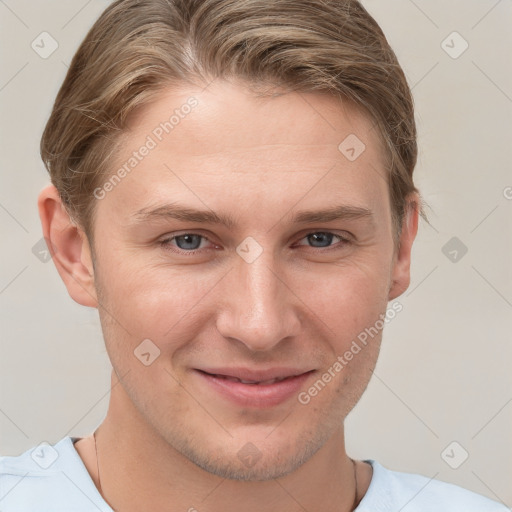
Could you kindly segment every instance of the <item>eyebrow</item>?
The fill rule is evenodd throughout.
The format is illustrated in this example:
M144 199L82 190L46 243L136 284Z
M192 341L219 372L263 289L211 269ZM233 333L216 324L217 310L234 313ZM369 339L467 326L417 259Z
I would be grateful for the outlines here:
M167 219L173 219L182 221L195 223L216 224L222 225L232 230L236 225L235 219L231 217L217 213L211 210L199 210L179 205L180 204L172 203L152 208L148 207L137 211L133 216L139 222L147 222L152 220ZM297 212L293 215L291 222L297 224L329 222L337 220L350 220L365 219L373 224L374 218L372 210L365 207L350 205L339 205L317 210L305 210Z

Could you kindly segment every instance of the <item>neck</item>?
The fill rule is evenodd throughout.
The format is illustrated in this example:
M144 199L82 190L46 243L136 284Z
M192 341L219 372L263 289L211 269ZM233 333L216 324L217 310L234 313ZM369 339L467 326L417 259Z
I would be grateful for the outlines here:
M357 478L354 463L345 453L343 426L306 462L295 471L280 478L264 481L242 481L225 479L205 471L190 461L166 441L143 419L119 385L112 392L108 414L96 433L97 464L100 478L97 484L104 498L116 512L127 512L145 510L167 510L172 502L172 510L181 510L205 512L238 512L241 508L246 512L266 511L271 512L314 510L320 509L325 512L352 511L368 486L369 480L363 474L356 497Z

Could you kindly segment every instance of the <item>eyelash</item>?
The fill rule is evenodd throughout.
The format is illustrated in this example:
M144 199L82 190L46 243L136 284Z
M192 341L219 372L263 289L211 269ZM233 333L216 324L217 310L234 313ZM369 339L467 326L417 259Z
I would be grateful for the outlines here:
M171 245L171 242L177 238L183 237L187 235L193 235L201 237L203 239L208 240L207 237L198 233L190 232L186 232L160 241L159 244L165 249L179 254L194 255L202 251L204 249L185 250L177 248L170 249L170 247L176 247ZM332 235L340 239L340 248L336 245L324 247L315 247L309 246L313 249L316 249L324 252L332 250L338 250L343 248L343 247L352 243L349 238L329 231L312 231L306 234L299 240L301 241L311 235L316 234L323 234Z

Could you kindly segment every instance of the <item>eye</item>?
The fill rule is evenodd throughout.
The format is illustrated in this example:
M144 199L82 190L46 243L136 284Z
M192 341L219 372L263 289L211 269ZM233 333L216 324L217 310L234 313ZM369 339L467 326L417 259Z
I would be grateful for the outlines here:
M306 240L313 244L312 247L317 248L341 248L336 246L338 245L343 246L349 244L350 242L349 238L330 232L324 232L319 231L313 232L307 234L302 240ZM334 238L341 240L339 244L331 245Z
M179 250L174 252L180 252L180 251L193 254L200 249L202 240L207 240L207 238L202 235L194 233L185 233L180 235L176 235L166 239L160 241L161 245L166 248L170 248L172 251L175 246ZM172 243L175 242L175 245Z
M205 236L195 233L182 233L184 234L176 235L162 240L158 243L164 248L180 254L194 254L205 248L202 242L208 240ZM352 242L349 238L330 232L317 231L306 234L301 240L306 240L311 243L310 247L318 249L339 249ZM334 239L339 239L338 244L332 244ZM300 243L297 245L305 245Z

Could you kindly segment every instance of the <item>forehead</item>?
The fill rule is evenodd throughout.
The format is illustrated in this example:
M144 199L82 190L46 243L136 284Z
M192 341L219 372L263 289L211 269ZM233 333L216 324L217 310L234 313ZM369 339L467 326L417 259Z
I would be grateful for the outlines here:
M325 93L288 92L276 87L273 93L258 94L243 83L233 83L217 79L203 89L185 88L171 88L161 91L151 103L138 109L129 117L126 142L132 143L131 138L150 133L164 145L172 145L172 139L180 139L180 132L196 145L197 153L216 153L226 149L242 151L251 147L283 144L301 147L324 145L337 146L347 135L354 134L376 151L382 150L380 138L368 114L348 100L341 101ZM191 154L191 147L187 145L187 154Z
M262 208L279 205L287 198L289 207L300 201L302 207L316 207L327 202L377 209L387 210L387 179L381 142L372 120L360 110L348 102L341 103L329 95L320 93L277 93L272 96L258 96L242 85L216 80L203 90L185 87L165 90L150 104L138 109L131 117L111 171L125 167L123 179L109 194L107 202L128 213L167 202L176 197L199 206L211 208L230 201L241 210L249 204Z

